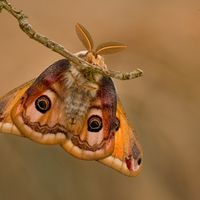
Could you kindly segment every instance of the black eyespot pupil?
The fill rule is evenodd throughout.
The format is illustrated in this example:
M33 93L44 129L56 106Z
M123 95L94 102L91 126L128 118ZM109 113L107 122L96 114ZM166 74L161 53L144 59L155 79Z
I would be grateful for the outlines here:
M140 165L142 160L141 159L140 157L138 160L138 165Z
M94 127L94 129L99 127L99 122L97 121L92 121L90 125L93 129Z
M40 107L40 108L45 110L47 106L47 102L42 100L38 102L38 103Z
M40 112L42 113L46 113L50 108L51 106L51 102L48 96L44 95L40 96L37 100L36 98L35 105L36 109Z
M103 126L101 117L100 117L96 115L92 115L88 120L88 131L93 132L99 132L102 128Z
M116 119L115 124L115 129L117 132L120 126L120 121L117 117Z

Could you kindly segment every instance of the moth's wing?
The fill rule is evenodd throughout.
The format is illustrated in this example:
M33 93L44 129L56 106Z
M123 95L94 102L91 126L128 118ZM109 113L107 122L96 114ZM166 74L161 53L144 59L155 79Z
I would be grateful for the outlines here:
M23 136L28 138L36 142L44 144L59 144L65 141L67 133L67 128L65 125L64 106L62 96L64 88L64 80L65 72L69 71L70 63L67 59L63 59L56 62L51 65L46 69L37 77L33 83L24 93L15 104L14 103L10 115L13 122Z
M86 93L90 91L90 87L87 85L77 83L83 74L79 72L72 66L68 60L64 59L54 63L43 72L39 76L25 92L18 97L16 101L10 101L8 106L6 108L6 112L9 112L9 119L14 124L7 132L12 131L13 127L17 126L15 132L36 142L43 144L59 144L72 155L78 158L90 160L95 160L104 158L112 154L114 147L114 139L116 111L116 94L113 83L107 77L100 79L99 88L93 98ZM70 110L73 106L77 108L77 112L76 115L79 115L82 111L85 113L82 119L73 123ZM89 98L89 107L84 107L87 98ZM83 87L87 88L87 92L83 92ZM6 125L3 125L2 131L6 129ZM91 130L91 124L95 130ZM99 122L104 125L99 126ZM8 99L12 99L11 95ZM2 105L5 105L2 100ZM79 106L82 106L81 110Z
M90 107L87 114L85 118L85 122L83 125L82 130L79 135L74 134L71 139L67 141L63 144L61 146L71 154L79 158L89 160L95 160L96 157L103 158L111 155L114 149L116 118L116 113L117 97L114 84L110 77L103 77L99 82L99 88L95 97L91 101Z
M98 161L128 176L136 176L140 171L142 166L143 160L143 155L141 147L137 136L135 131L131 125L120 102L118 98L116 116L118 120L118 127L115 134L115 142L114 151L111 156Z
M13 107L16 103L22 96L27 89L33 84L34 80L30 80L32 81L26 82L26 83L11 91L0 99L0 132L5 133L13 134L15 135L22 136L20 132L13 122L13 121L11 117L11 111Z

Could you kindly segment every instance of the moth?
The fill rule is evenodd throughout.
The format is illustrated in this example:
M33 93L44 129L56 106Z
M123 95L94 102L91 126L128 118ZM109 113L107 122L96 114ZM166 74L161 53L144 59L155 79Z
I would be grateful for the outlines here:
M11 91L0 99L0 132L16 135L28 138L33 141L42 144L61 145L61 147L73 156L80 159L89 160L96 160L128 176L136 176L141 169L143 156L140 144L138 138L125 113L116 92L112 78L95 73L86 73L80 69L80 67L67 59L62 59L57 61L44 70L37 78L30 81ZM94 52L93 47L93 41L91 36L87 30L81 25L77 23L75 27L77 35L87 50L76 53L75 55L92 64L97 65L104 71L107 67L101 55L118 52L127 46L116 42L107 42L98 46Z

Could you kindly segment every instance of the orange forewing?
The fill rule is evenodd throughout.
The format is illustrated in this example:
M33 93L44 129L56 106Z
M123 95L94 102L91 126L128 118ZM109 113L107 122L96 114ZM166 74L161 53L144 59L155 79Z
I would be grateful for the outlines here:
M118 98L116 117L119 119L120 123L119 129L116 131L115 136L115 143L114 150L111 156L108 157L99 161L128 176L135 176L140 172L142 165L143 153L135 131L131 125L122 106Z
M11 91L0 99L0 132L6 133L10 133L16 135L22 136L20 132L14 124L12 119L11 116L11 111L13 107L16 103L21 97L27 89L31 86L34 81L35 80L30 80L32 81L27 82L19 87Z

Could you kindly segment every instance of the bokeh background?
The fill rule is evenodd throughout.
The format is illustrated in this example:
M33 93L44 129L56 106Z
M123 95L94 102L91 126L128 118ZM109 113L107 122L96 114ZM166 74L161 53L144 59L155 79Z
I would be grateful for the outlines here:
M120 97L125 109L137 132L143 149L144 157L143 168L139 176L132 178L127 177L97 162L91 162L75 159L58 146L46 146L34 143L27 139L5 134L0 134L0 199L6 200L15 199L28 200L41 199L45 200L84 199L106 200L115 199L132 200L130 199L153 200L157 199L168 200L186 199L195 200L200 198L200 113L199 109L200 95L199 83L200 69L200 2L193 0L189 1L181 0L157 0L151 1L125 0L121 1L111 0L91 1L87 0L81 1L18 0L9 2L18 9L22 9L29 17L29 21L37 31L62 44L71 52L76 52L84 49L75 33L74 26L77 21L82 24L90 31L96 45L106 41L117 41L127 44L128 48L120 53L106 56L106 62L109 68L115 70L131 71L136 68L141 68L144 72L144 76L135 80L127 81L114 80ZM35 77L53 62L61 58L61 56L30 39L21 31L16 20L4 9L0 16L0 97L14 88Z

